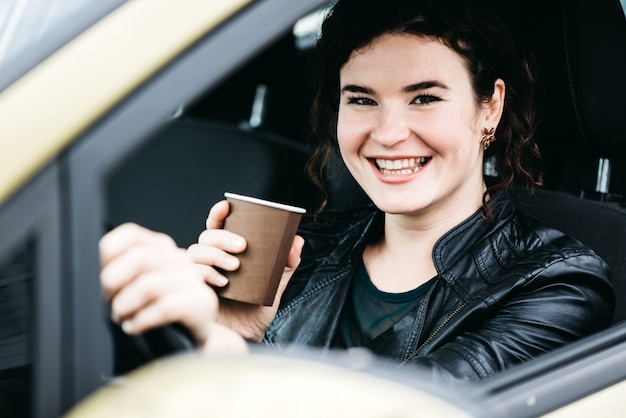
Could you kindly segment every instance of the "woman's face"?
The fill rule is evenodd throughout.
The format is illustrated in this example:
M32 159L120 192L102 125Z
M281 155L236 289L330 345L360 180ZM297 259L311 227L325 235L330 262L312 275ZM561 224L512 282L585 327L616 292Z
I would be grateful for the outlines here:
M353 53L340 72L340 86L341 90L337 131L340 152L349 170L361 186L379 208L388 213L403 214L446 213L440 211L474 211L480 208L485 187L482 175L483 146L479 143L483 129L497 126L504 97L504 84L498 79L492 103L480 106L475 98L469 74L462 57L439 41L407 34L388 34L375 39L370 45Z

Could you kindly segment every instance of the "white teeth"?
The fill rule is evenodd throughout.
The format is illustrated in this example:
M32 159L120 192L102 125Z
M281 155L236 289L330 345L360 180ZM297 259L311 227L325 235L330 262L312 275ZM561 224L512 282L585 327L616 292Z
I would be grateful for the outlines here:
M420 157L418 158L413 158L393 160L381 159L375 159L376 163L380 170L384 174L393 174L406 175L414 173L418 171L428 162L429 158L425 157Z

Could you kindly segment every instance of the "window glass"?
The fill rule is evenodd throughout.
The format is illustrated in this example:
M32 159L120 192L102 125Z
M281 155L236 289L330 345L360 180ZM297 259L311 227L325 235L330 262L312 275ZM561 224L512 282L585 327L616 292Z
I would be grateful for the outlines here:
M124 0L1 0L0 5L0 74L10 72L14 79L23 73L115 8L124 2ZM7 82L0 83L0 87L6 87ZM17 75L16 67L21 69Z

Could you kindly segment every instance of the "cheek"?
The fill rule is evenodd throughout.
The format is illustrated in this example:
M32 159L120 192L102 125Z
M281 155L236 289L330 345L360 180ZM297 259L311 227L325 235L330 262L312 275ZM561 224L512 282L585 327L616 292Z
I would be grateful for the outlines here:
M357 147L356 140L358 137L358 132L356 128L358 125L354 119L348 112L345 112L340 109L338 114L337 131L337 137L339 148L342 154L344 154Z
M472 155L479 150L479 146L480 134L473 115L464 114L463 112L457 112L453 118L450 114L438 115L430 120L431 124L428 127L429 136L432 140L431 146L441 152L452 152L465 155Z

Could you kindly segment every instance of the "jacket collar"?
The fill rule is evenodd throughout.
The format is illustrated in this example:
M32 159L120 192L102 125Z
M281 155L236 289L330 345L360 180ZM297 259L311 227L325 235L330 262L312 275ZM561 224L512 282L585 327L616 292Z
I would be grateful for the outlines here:
M493 223L487 222L483 215L482 208L465 220L447 232L438 240L433 248L432 255L433 261L438 274L445 279L450 279L448 269L460 258L467 255L473 246L504 224L515 214L515 208L506 191L499 191L488 202L493 214ZM363 223L363 230L356 240L351 252L353 257L361 257L364 246L373 234L379 233L384 221L384 214L376 209ZM353 265L356 260L352 259Z
M438 274L445 279L450 278L448 269L456 263L461 257L466 256L473 246L490 234L494 231L498 230L501 226L509 221L515 212L515 208L506 191L499 191L487 202L493 213L493 223L489 223L484 217L482 208L468 218L446 233L438 240L433 249L433 261Z

